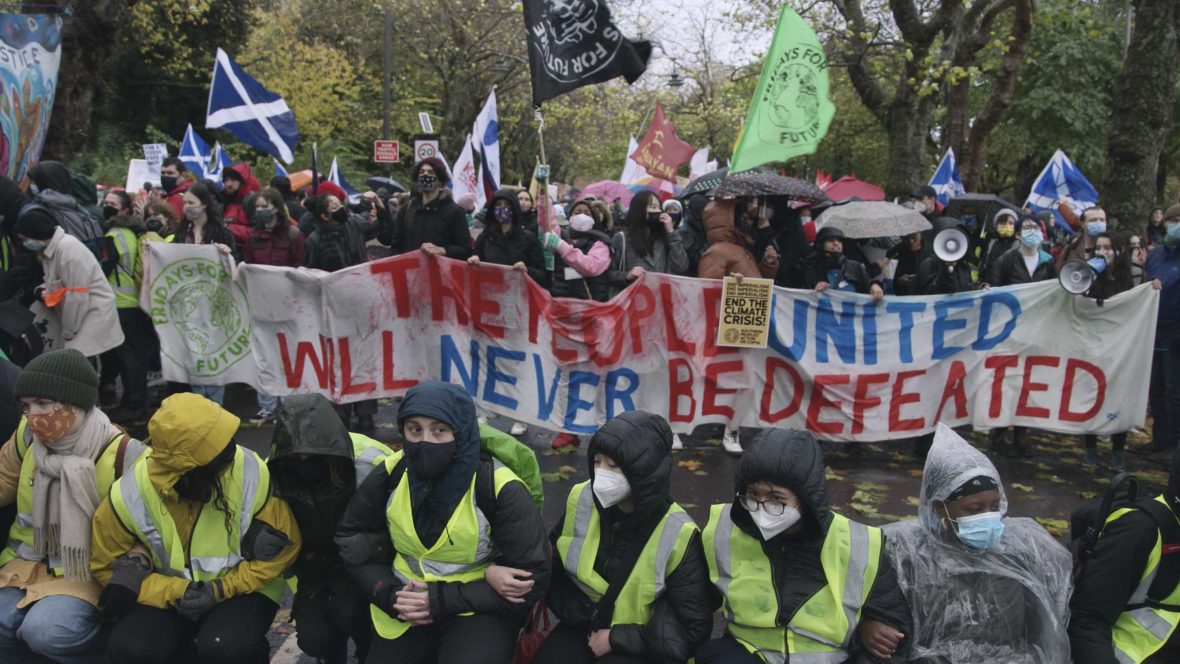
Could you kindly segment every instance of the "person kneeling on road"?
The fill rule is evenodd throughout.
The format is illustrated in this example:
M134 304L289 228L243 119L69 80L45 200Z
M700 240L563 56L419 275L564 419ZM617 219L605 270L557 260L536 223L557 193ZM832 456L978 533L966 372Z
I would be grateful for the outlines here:
M369 474L350 502L335 536L341 555L358 584L369 597L371 614L376 634L366 660L372 664L391 662L508 663L529 604L543 596L549 582L549 560L543 522L525 485L512 470L481 452L475 404L468 393L458 386L435 381L421 383L408 391L398 411L398 424L406 442L404 450L389 457ZM494 558L531 576L533 587L518 604L499 595L485 579L485 571Z
M702 538L710 573L727 625L724 637L707 642L695 655L697 664L745 664L799 662L840 662L867 654L878 659L903 658L909 648L910 613L885 549L882 530L851 521L829 509L821 448L811 433L789 430L762 431L745 452L735 476L735 502L713 506Z
M220 664L245 664L266 661L270 653L266 636L276 614L284 586L281 574L297 557L302 539L286 502L272 495L268 467L255 453L233 442L240 420L210 400L189 392L168 397L148 424L152 450L117 481L94 515L91 569L98 580L106 585L100 603L105 614L116 621L107 646L109 660L123 664L164 664L195 655L197 661ZM148 556L127 555L143 547Z

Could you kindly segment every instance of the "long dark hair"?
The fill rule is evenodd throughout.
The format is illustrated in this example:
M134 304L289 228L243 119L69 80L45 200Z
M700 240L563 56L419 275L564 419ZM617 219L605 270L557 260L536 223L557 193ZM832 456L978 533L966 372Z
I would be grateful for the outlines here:
M222 206L219 198L204 181L193 183L185 192L192 193L201 203L205 207L206 221L206 228L211 229L223 227L222 214ZM183 240L191 231L193 223L186 216L182 216L176 235ZM215 242L214 233L208 229L204 234L205 243Z
M180 477L174 487L177 495L184 499L206 504L212 501L213 507L222 512L228 542L233 546L229 537L236 516L232 514L220 481L222 473L233 463L238 446L232 439L221 452L205 465L189 470ZM238 536L244 536L243 532Z
M1106 298L1128 289L1134 285L1132 279L1132 257L1129 248L1129 239L1132 234L1127 231L1103 232L1095 237L1095 242L1102 238L1108 238L1116 255L1098 280L1099 284L1104 282L1108 285L1103 289Z
M633 197L624 219L626 239L638 256L648 256L652 254L655 243L664 237L665 231L662 224L649 224L647 209L652 198L658 199L655 193L650 191L641 191Z

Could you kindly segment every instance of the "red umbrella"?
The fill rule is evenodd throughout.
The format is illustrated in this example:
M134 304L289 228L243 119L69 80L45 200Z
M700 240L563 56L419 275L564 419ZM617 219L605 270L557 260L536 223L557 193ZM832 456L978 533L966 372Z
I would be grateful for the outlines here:
M849 198L856 197L866 201L885 201L885 191L877 185L862 181L852 176L845 176L822 188L825 194L834 201L841 201Z
M604 200L609 204L618 198L624 207L628 207L634 194L627 186L615 181L607 180L593 183L582 190L579 196L579 200L589 195L593 195Z

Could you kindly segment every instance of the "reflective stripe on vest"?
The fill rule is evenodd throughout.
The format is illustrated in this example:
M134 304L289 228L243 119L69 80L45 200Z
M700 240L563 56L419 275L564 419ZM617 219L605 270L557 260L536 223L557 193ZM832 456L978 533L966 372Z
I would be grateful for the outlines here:
M117 308L138 308L139 292L134 280L134 267L136 263L139 249L138 240L132 230L125 228L112 228L105 234L114 240L118 254L118 264L108 277L108 281L115 293Z
M382 443L362 434L349 433L353 448L356 483L358 487L375 467L383 462L386 457L393 454L393 450Z
M1180 622L1180 612L1170 611L1144 606L1124 611L1112 625L1112 640L1116 660L1121 663L1142 663L1167 643ZM1141 581L1127 602L1129 606L1141 605L1147 602L1148 592L1157 575L1161 561L1163 544L1161 534L1157 531L1155 543L1149 555ZM1159 602L1166 605L1180 605L1180 584ZM1111 514L1105 524L1109 524L1137 508L1122 508ZM1161 495L1154 499L1166 506L1168 502Z
M679 566L693 534L698 530L691 517L673 502L650 536L615 602L612 624L647 624L652 608L665 589L667 575ZM597 602L608 589L609 583L593 569L600 544L600 520L589 481L574 486L568 497L563 530L557 541L558 553L569 576L590 599Z
M473 477L466 493L456 506L434 546L426 547L418 537L411 509L408 473L404 473L387 501L386 518L395 552L392 568L394 574L405 584L412 580L426 582L454 582L463 583L483 579L484 571L495 557L490 522L479 508L475 498L478 471ZM370 612L376 633L384 639L397 639L411 626L370 604ZM494 491L497 496L503 487L511 481L521 482L511 470L497 460L494 464ZM397 452L384 459L385 470L390 474L404 455Z
M18 456L21 462L17 491L17 515L9 531L6 546L0 553L0 567L17 558L35 562L45 562L52 574L61 576L60 560L56 555L48 557L40 556L35 553L32 508L36 470L35 455L30 453L32 434L27 427L26 420L22 417L15 435ZM123 434L119 433L110 439L95 463L97 489L100 495L106 495L117 476L129 469L145 448L138 440L130 439L124 451L123 469L117 473L115 467Z
M762 549L762 542L734 526L730 514L731 504L713 506L704 534L704 543L711 579L723 595L723 612L730 634L751 652L768 662L838 662L847 658L847 649L854 636L863 604L878 572L883 540L880 530L851 521L834 513L820 554L827 584L795 612L786 628L778 624L779 605L770 563Z

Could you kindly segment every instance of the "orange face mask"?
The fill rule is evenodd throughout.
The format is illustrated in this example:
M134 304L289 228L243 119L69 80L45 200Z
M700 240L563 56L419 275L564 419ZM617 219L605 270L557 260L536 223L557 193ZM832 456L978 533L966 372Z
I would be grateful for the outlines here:
M35 415L31 414L26 416L28 428L45 444L54 444L67 434L74 426L77 420L77 411L69 406L61 405L49 412Z

